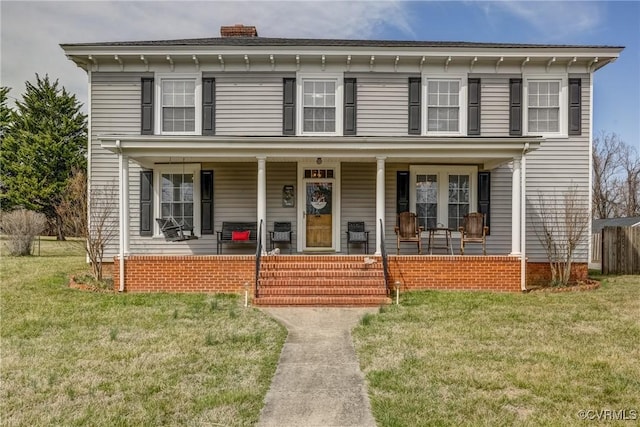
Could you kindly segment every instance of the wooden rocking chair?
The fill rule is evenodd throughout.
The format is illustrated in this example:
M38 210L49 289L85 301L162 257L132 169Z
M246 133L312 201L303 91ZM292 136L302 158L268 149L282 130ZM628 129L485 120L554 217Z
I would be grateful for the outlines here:
M463 226L459 227L461 248L460 249L461 255L464 255L465 244L472 243L482 243L483 255L486 255L486 236L488 232L488 228L485 224L485 217L484 213L474 212L464 216Z
M424 227L418 225L416 214L412 212L403 212L398 215L398 224L395 228L395 232L397 236L397 254L400 254L400 242L409 242L416 243L418 248L418 254L421 254L422 242L421 234L424 230Z

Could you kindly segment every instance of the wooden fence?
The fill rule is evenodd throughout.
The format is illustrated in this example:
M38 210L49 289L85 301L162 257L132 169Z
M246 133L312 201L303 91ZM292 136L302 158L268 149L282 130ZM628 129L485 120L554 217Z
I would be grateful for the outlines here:
M602 270L603 274L640 274L640 227L605 227L602 232Z

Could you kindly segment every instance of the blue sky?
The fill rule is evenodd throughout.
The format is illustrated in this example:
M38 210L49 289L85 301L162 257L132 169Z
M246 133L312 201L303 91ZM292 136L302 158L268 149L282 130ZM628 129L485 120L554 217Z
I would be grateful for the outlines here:
M67 59L58 45L62 43L101 41L161 39L219 36L219 26L239 23L258 26L259 35L267 37L296 37L433 40L530 43L609 45L626 47L618 60L595 73L595 87L594 132L616 132L627 143L640 149L640 1L579 2L575 1L443 1L363 1L359 2L315 1L278 2L270 1L205 1L201 2L181 1L66 1L13 1L1 0L0 5L1 41L0 83L13 89L10 95L19 98L26 80L33 81L36 73L58 79L85 104L87 94L86 74Z

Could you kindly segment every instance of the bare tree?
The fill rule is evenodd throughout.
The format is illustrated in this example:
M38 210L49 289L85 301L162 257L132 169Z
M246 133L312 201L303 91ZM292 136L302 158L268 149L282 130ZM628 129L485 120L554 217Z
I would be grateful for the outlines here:
M61 203L57 207L58 213L62 219L67 234L84 237L83 243L95 278L100 281L103 279L103 264L104 252L107 244L114 239L117 233L117 213L118 207L117 203L118 197L116 185L92 186L88 192L86 174L76 170L63 195Z
M574 256L579 244L584 243L588 229L590 219L589 210L584 195L580 195L577 187L573 186L562 192L555 191L548 194L538 193L537 204L536 208L539 220L532 220L535 233L546 252L550 265L553 285L565 286L569 283Z
M593 139L593 203L592 210L594 218L606 218L624 216L633 216L640 215L640 161L637 150L623 141L614 133L601 133Z

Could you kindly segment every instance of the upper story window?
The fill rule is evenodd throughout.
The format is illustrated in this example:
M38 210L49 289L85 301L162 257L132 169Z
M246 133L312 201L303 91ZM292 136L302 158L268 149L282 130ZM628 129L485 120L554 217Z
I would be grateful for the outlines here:
M466 79L462 77L436 77L426 76L424 79L424 96L426 108L425 117L426 126L422 127L426 130L426 135L462 135L466 130L466 92L467 88Z
M530 81L528 87L528 128L530 132L559 132L560 125L559 120L559 114L560 82L556 81Z
M158 119L156 121L158 128L156 134L192 134L200 134L201 118L201 80L199 76L193 75L175 75L160 75L156 76L156 89L158 93L157 99L160 100L156 114Z
M567 135L567 112L566 108L567 100L567 82L566 78L559 78L551 79L547 77L545 78L530 77L525 79L523 98L526 104L524 111L525 117L522 119L525 126L525 134L532 135L543 135L556 136Z
M326 75L316 76L312 75L304 76L304 75L297 79L299 87L298 93L300 98L298 116L300 125L299 134L310 135L336 135L341 132L342 120L342 108L338 108L342 103L342 75Z

